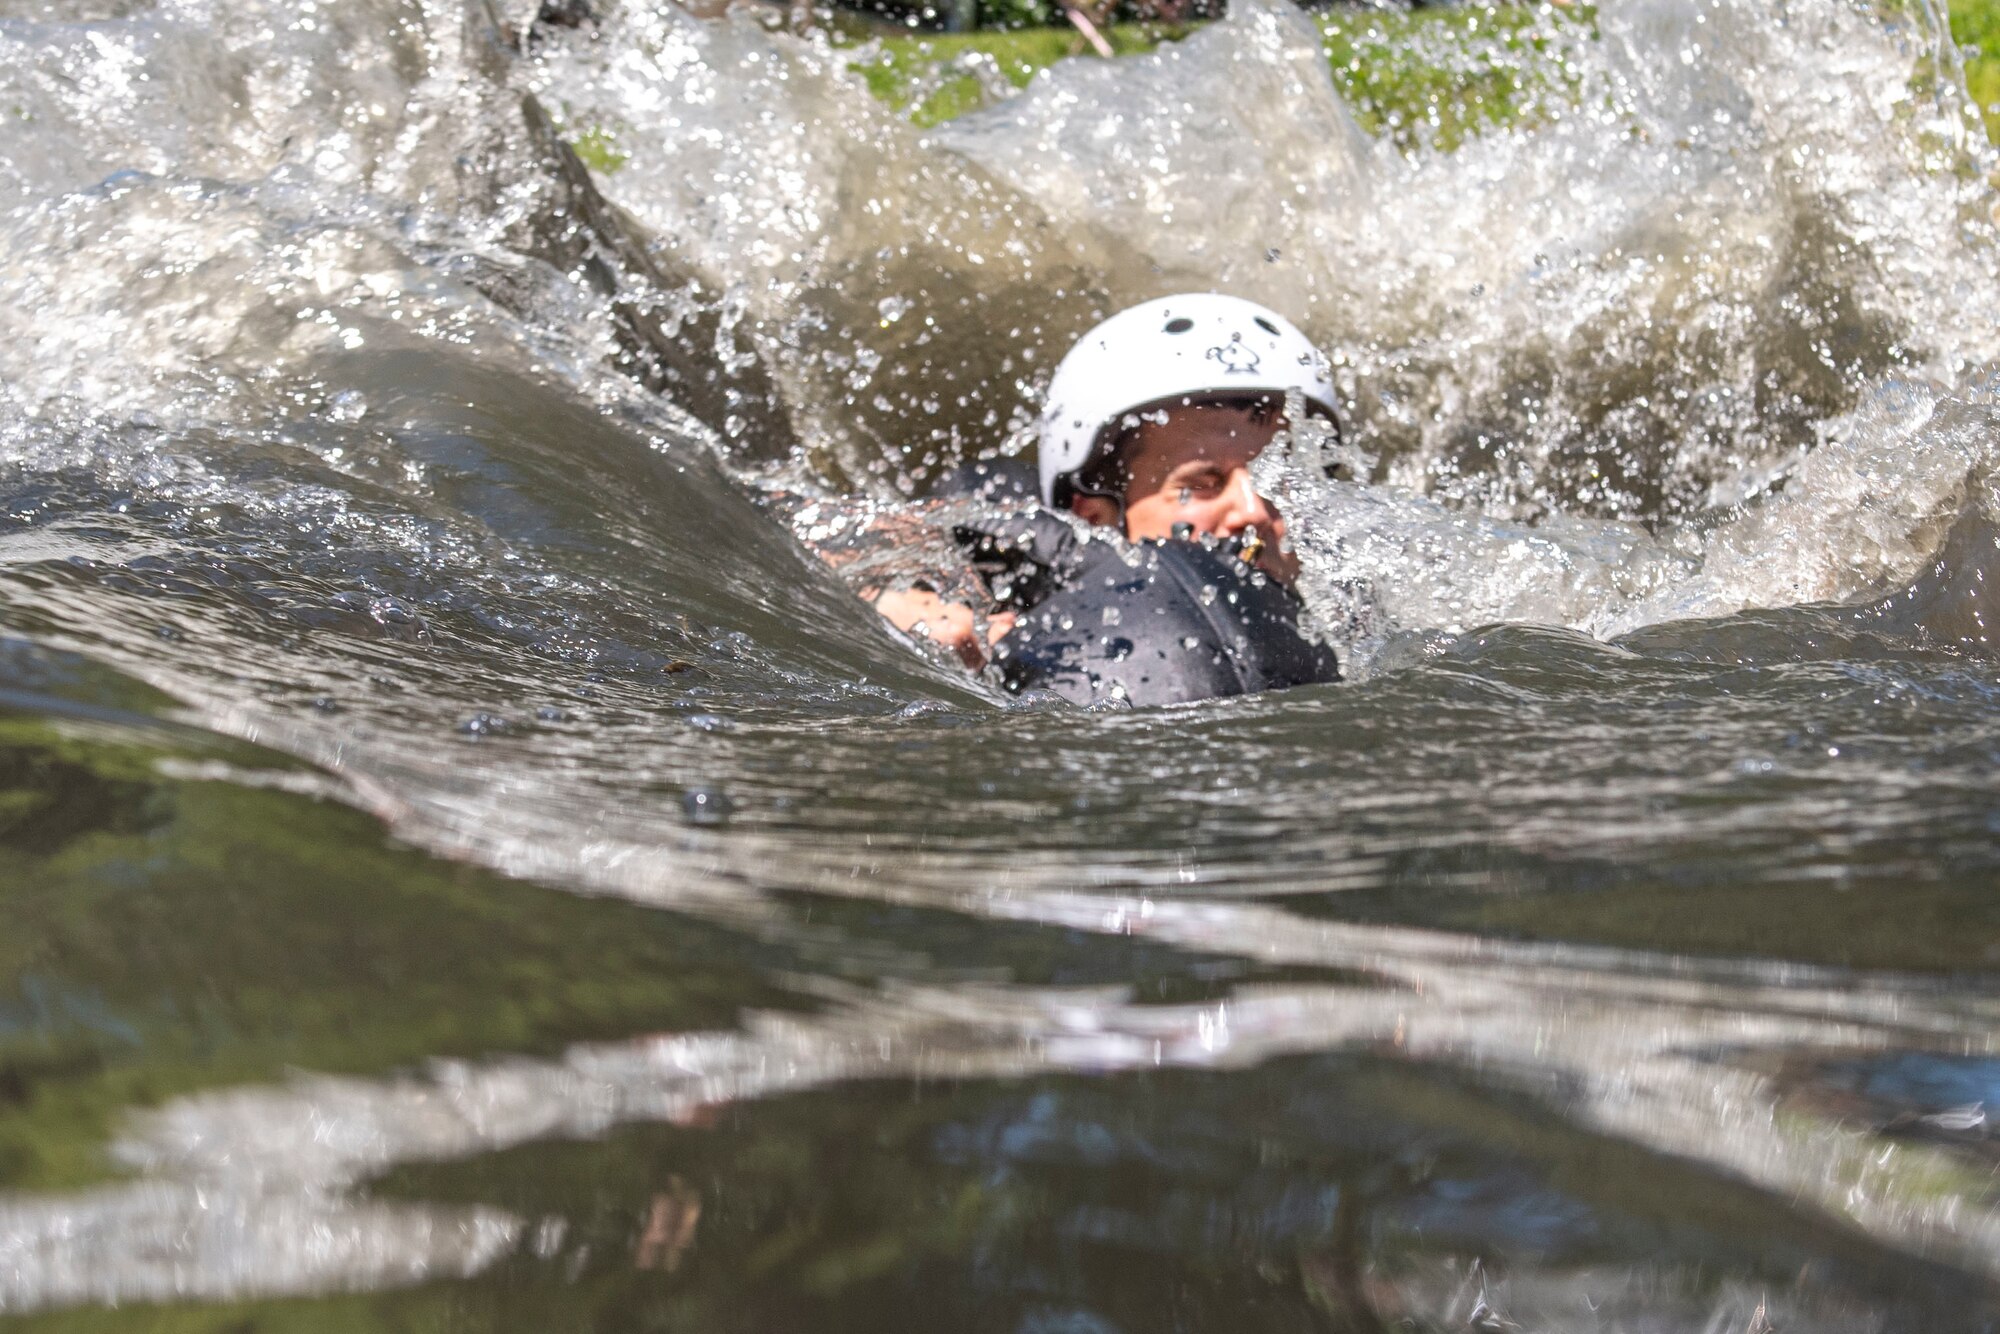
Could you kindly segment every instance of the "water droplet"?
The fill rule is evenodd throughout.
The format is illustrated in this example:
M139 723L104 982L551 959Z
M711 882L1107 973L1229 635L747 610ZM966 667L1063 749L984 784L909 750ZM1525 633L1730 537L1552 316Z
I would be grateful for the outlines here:
M510 730L511 724L505 717L481 711L474 714L459 723L456 728L457 733L474 738L483 738L502 735Z
M735 808L733 801L719 789L703 787L688 790L683 796L681 804L684 817L692 824L703 825L718 825L724 823Z
M427 642L431 636L427 621L413 606L393 597L381 596L368 599L366 603L367 615L393 638L407 642Z
M1067 708L1067 701L1053 691L1042 688L1030 688L1021 691L1006 703L1005 708L1011 712L1035 712L1058 711Z

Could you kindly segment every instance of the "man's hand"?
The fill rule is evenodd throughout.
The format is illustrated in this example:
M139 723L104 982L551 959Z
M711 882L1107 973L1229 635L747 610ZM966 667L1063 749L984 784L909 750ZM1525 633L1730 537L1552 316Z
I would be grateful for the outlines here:
M982 643L977 631L976 616L970 607L943 599L936 593L920 589L887 590L874 598L874 606L890 622L907 633L927 638L955 652L967 666L976 669L986 664L987 647L1012 629L1016 618L1013 612L1000 613L988 619L987 639Z

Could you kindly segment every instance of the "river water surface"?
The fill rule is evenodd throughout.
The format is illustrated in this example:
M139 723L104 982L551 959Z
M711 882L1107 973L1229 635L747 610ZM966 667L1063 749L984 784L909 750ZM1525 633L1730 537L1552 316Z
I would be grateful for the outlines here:
M2000 1325L2000 602L2000 281L1992 169L1939 17L1921 4L1617 0L1596 13L1509 11L1423 57L1511 99L1463 142L1406 116L1366 134L1335 88L1310 21L1265 0L1150 56L1071 62L937 129L918 130L871 100L845 47L628 1L573 29L449 0L0 0L0 1315L31 1328L685 1330L1976 1330ZM1337 481L1303 439L1263 465L1300 538L1309 604L1350 668L1347 684L1157 711L1087 711L1003 694L891 634L809 547L854 518L902 512L952 463L1017 451L1048 366L1094 318L1186 288L1235 290L1295 317L1335 360L1349 430ZM593 176L554 145L549 123L595 147Z

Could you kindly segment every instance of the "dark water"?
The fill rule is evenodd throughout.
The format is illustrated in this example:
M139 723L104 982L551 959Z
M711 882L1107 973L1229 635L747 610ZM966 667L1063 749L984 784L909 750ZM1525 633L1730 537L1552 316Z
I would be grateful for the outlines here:
M1544 90L1530 116L1448 149L1355 131L1297 19L1259 4L1163 55L1116 69L1084 63L927 137L880 112L824 44L633 7L511 49L486 11L447 4L161 4L0 9L0 890L0 1315L24 1327L185 1329L1974 1330L2000 1325L2000 1213L1990 1112L2000 1091L2000 671L1995 659L1994 205L1933 16L1820 1L1767 10L1662 1L1532 19L1541 54L1502 41L1428 53ZM1302 440L1267 477L1300 528L1309 597L1353 669L1352 683L1162 711L1091 712L1010 699L894 638L759 497L778 487L836 514L897 512L941 462L1008 445L1043 369L1095 312L1192 284L1275 300L1339 356L1363 485L1322 482ZM587 195L519 110L523 92L625 156ZM1141 113L1170 96L1212 109L1200 126Z

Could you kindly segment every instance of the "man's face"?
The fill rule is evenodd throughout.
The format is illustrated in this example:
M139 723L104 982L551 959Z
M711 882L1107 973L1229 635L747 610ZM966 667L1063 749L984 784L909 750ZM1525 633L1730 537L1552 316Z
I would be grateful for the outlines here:
M1254 527L1264 546L1255 563L1269 575L1288 584L1298 576L1297 558L1280 549L1286 530L1282 516L1254 488L1248 467L1284 424L1282 404L1269 399L1246 403L1195 404L1149 414L1125 450L1129 478L1124 497L1124 529L1130 541L1169 538L1184 524L1196 535L1245 536ZM1077 512L1094 523L1116 523L1116 506L1101 497L1082 496L1076 501Z

